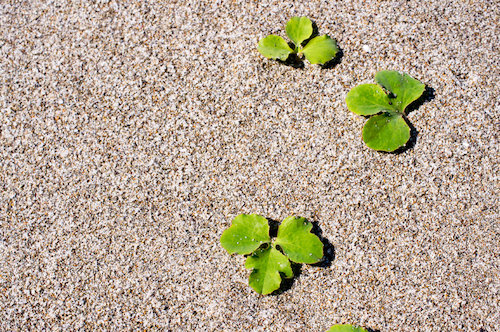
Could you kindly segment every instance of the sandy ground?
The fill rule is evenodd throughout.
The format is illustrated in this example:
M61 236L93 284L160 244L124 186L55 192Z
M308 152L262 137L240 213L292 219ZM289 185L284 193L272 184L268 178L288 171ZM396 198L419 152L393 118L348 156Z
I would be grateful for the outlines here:
M377 331L496 331L500 320L499 299L499 34L499 1L359 1L262 2L246 1L10 1L0 0L0 330L122 330L161 329L169 331L323 331L335 323L356 323ZM239 213L257 213L278 221L295 214L315 222L331 247L329 264L318 266L303 265L299 276L280 294L268 296L257 295L248 285L243 256L229 256L219 244L220 235ZM346 110L345 95L355 85L372 82L375 72L388 69L404 71L426 84L432 93L408 118L419 133L412 147L399 154L378 153L366 147L360 138L365 119ZM337 65L326 69L306 63L301 70L262 58L255 47L259 39L271 33L285 36L285 22L294 15L307 16L316 22L320 33L336 38L344 54Z

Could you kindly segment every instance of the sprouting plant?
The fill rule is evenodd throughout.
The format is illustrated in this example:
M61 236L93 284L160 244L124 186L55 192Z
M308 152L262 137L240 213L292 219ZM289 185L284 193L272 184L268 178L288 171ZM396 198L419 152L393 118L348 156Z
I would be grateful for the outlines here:
M304 218L291 216L285 219L279 226L276 239L271 239L269 233L270 229L268 219L256 214L241 214L234 218L231 226L223 232L220 241L223 247L231 254L235 253L244 255L248 255L246 260L245 267L253 270L249 278L249 285L257 292L261 294L270 294L281 286L281 273L287 278L293 278L291 262L313 264L319 262L323 257L323 244L319 238L310 232L313 225Z
M410 76L406 74L402 74L396 71L380 71L375 76L375 81L379 84L364 84L356 87L349 91L346 97L346 102L349 110L359 115L368 116L374 115L368 120L363 129L362 136L365 143L372 149L391 152L405 145L410 137L410 128L407 123L405 112L406 107L420 97L425 89L425 85Z
M293 43L293 50L282 37L275 35L270 35L260 40L258 44L258 49L261 54L270 59L279 59L285 62L290 54L297 54L300 58L303 54L311 64L324 64L334 58L337 53L338 49L336 41L327 35L317 36L309 40L305 45L301 45L310 38L313 32L313 28L311 20L306 17L293 17L287 22L286 29L286 33Z
M326 332L368 332L367 330L361 327L355 326L348 324L338 324L333 326Z

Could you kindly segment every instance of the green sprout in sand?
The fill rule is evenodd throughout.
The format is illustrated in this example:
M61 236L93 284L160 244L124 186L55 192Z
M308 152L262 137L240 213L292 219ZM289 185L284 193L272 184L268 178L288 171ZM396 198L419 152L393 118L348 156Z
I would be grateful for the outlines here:
M326 332L368 332L367 330L363 328L358 326L354 326L349 324L338 324L333 326Z
M297 54L300 58L303 54L307 60L312 64L323 64L335 58L338 51L337 42L327 35L317 36L309 40L313 32L313 28L311 20L306 17L293 17L287 22L286 29L286 33L293 43L293 49L282 37L275 35L270 35L260 40L258 44L258 50L264 56L271 59L278 59L282 61L286 61L290 54Z
M425 89L425 85L410 76L406 74L402 74L396 71L380 71L375 76L375 81L379 84L364 84L357 86L348 92L346 99L347 106L349 110L359 115L366 116L371 116L364 126L362 134L363 139L367 146L375 150L391 152L396 150L406 144L410 138L410 128L407 123L405 111L408 106L422 95Z
M270 294L281 286L281 276L288 278L293 278L293 270L290 262L311 264L318 263L323 257L323 244L317 236L310 232L313 225L304 218L298 217L288 217L279 225L277 237L272 240L269 233L270 229L268 220L260 215L253 214L249 215L241 214L234 218L231 226L223 232L220 241L223 247L231 254L235 253L244 255L248 255L246 260L245 267L253 270L249 278L249 284L255 291L261 294Z

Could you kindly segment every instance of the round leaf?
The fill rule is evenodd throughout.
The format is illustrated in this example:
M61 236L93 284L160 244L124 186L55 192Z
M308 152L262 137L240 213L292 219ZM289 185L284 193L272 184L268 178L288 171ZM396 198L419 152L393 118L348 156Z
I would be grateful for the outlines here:
M232 226L225 230L222 235L220 240L221 244L230 254L234 253L243 254L249 254L256 250L261 244L270 242L268 220L260 215L252 214L250 215L243 214L236 216L232 223Z
M362 84L351 89L346 96L346 102L349 110L359 115L372 115L388 110L394 110L393 106L389 104L390 100L388 96L382 88L375 84Z
M282 37L275 35L270 35L260 40L258 44L258 51L264 56L271 59L279 59L284 61L288 58L289 54L294 51L289 47L287 43Z
M349 324L338 324L333 326L326 332L368 332L367 330L361 327L354 326Z
M281 281L280 272L284 273L287 278L293 277L293 272L289 261L286 257L273 247L269 246L268 248L258 250L253 255L248 257L244 266L248 269L254 269L249 278L249 285L257 292L261 294L267 294L271 293L280 287Z
M293 261L297 263L306 263L311 264L319 262L323 256L323 244L319 238L310 232L313 225L304 218L296 217L291 216L285 219L279 227L277 237L275 244L280 246L285 254Z
M310 37L313 31L312 23L309 18L305 17L292 17L287 23L286 28L286 32L288 36L293 42L296 46L300 46L303 41Z
M335 40L326 35L321 35L323 36L318 36L309 41L302 51L308 61L312 64L323 64L333 59L335 56L338 50L337 44Z
M402 74L396 71L380 71L375 76L376 82L392 93L396 97L392 99L394 107L401 112L403 112L409 104L419 98L425 90L425 85L405 73Z
M373 116L368 120L363 129L363 139L367 146L373 149L383 151L391 152L405 145L410 137L410 129L402 115L397 113L394 114L384 113L382 114Z

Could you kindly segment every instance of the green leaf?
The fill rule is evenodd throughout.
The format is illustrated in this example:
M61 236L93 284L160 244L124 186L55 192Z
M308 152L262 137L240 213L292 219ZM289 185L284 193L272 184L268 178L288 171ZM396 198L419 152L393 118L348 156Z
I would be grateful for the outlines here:
M310 232L313 225L304 218L291 216L285 219L279 227L275 244L280 246L285 254L293 261L297 263L306 263L311 264L319 262L323 256L323 244L319 238Z
M376 82L392 93L395 97L392 101L396 109L403 113L408 105L420 97L425 89L425 85L410 76L406 73L402 74L396 71L380 71L375 76Z
M267 294L271 293L280 287L281 281L280 272L284 273L287 278L293 277L293 272L289 260L277 250L271 246L267 248L257 250L253 255L248 257L244 266L248 269L254 269L249 278L249 284L255 291L261 294Z
M268 220L260 215L254 214L247 215L245 214L240 214L233 219L232 226L225 230L222 235L220 241L222 246L227 250L229 254L236 253L245 255L251 253L264 243L270 243Z
M288 45L286 41L282 37L275 35L270 35L260 40L258 44L258 49L261 54L266 57L272 59L279 59L284 61L288 58L289 54L294 52Z
M288 36L293 42L297 47L300 46L303 41L310 37L313 31L312 23L309 18L305 17L292 17L287 23L286 28L286 32Z
M368 332L367 330L361 327L359 327L347 324L338 324L333 326L326 332Z
M364 142L371 148L377 150L391 152L406 144L410 137L410 129L402 115L397 113L392 114L386 113L373 116L368 120L363 129L363 133L362 134Z
M373 84L362 84L351 89L346 96L346 102L349 110L359 115L371 115L386 111L394 110L393 105L390 105L390 99L383 89L379 85Z
M312 64L323 64L333 59L335 56L338 50L337 44L335 40L330 38L328 35L321 35L323 36L318 36L309 41L302 51L308 61Z

